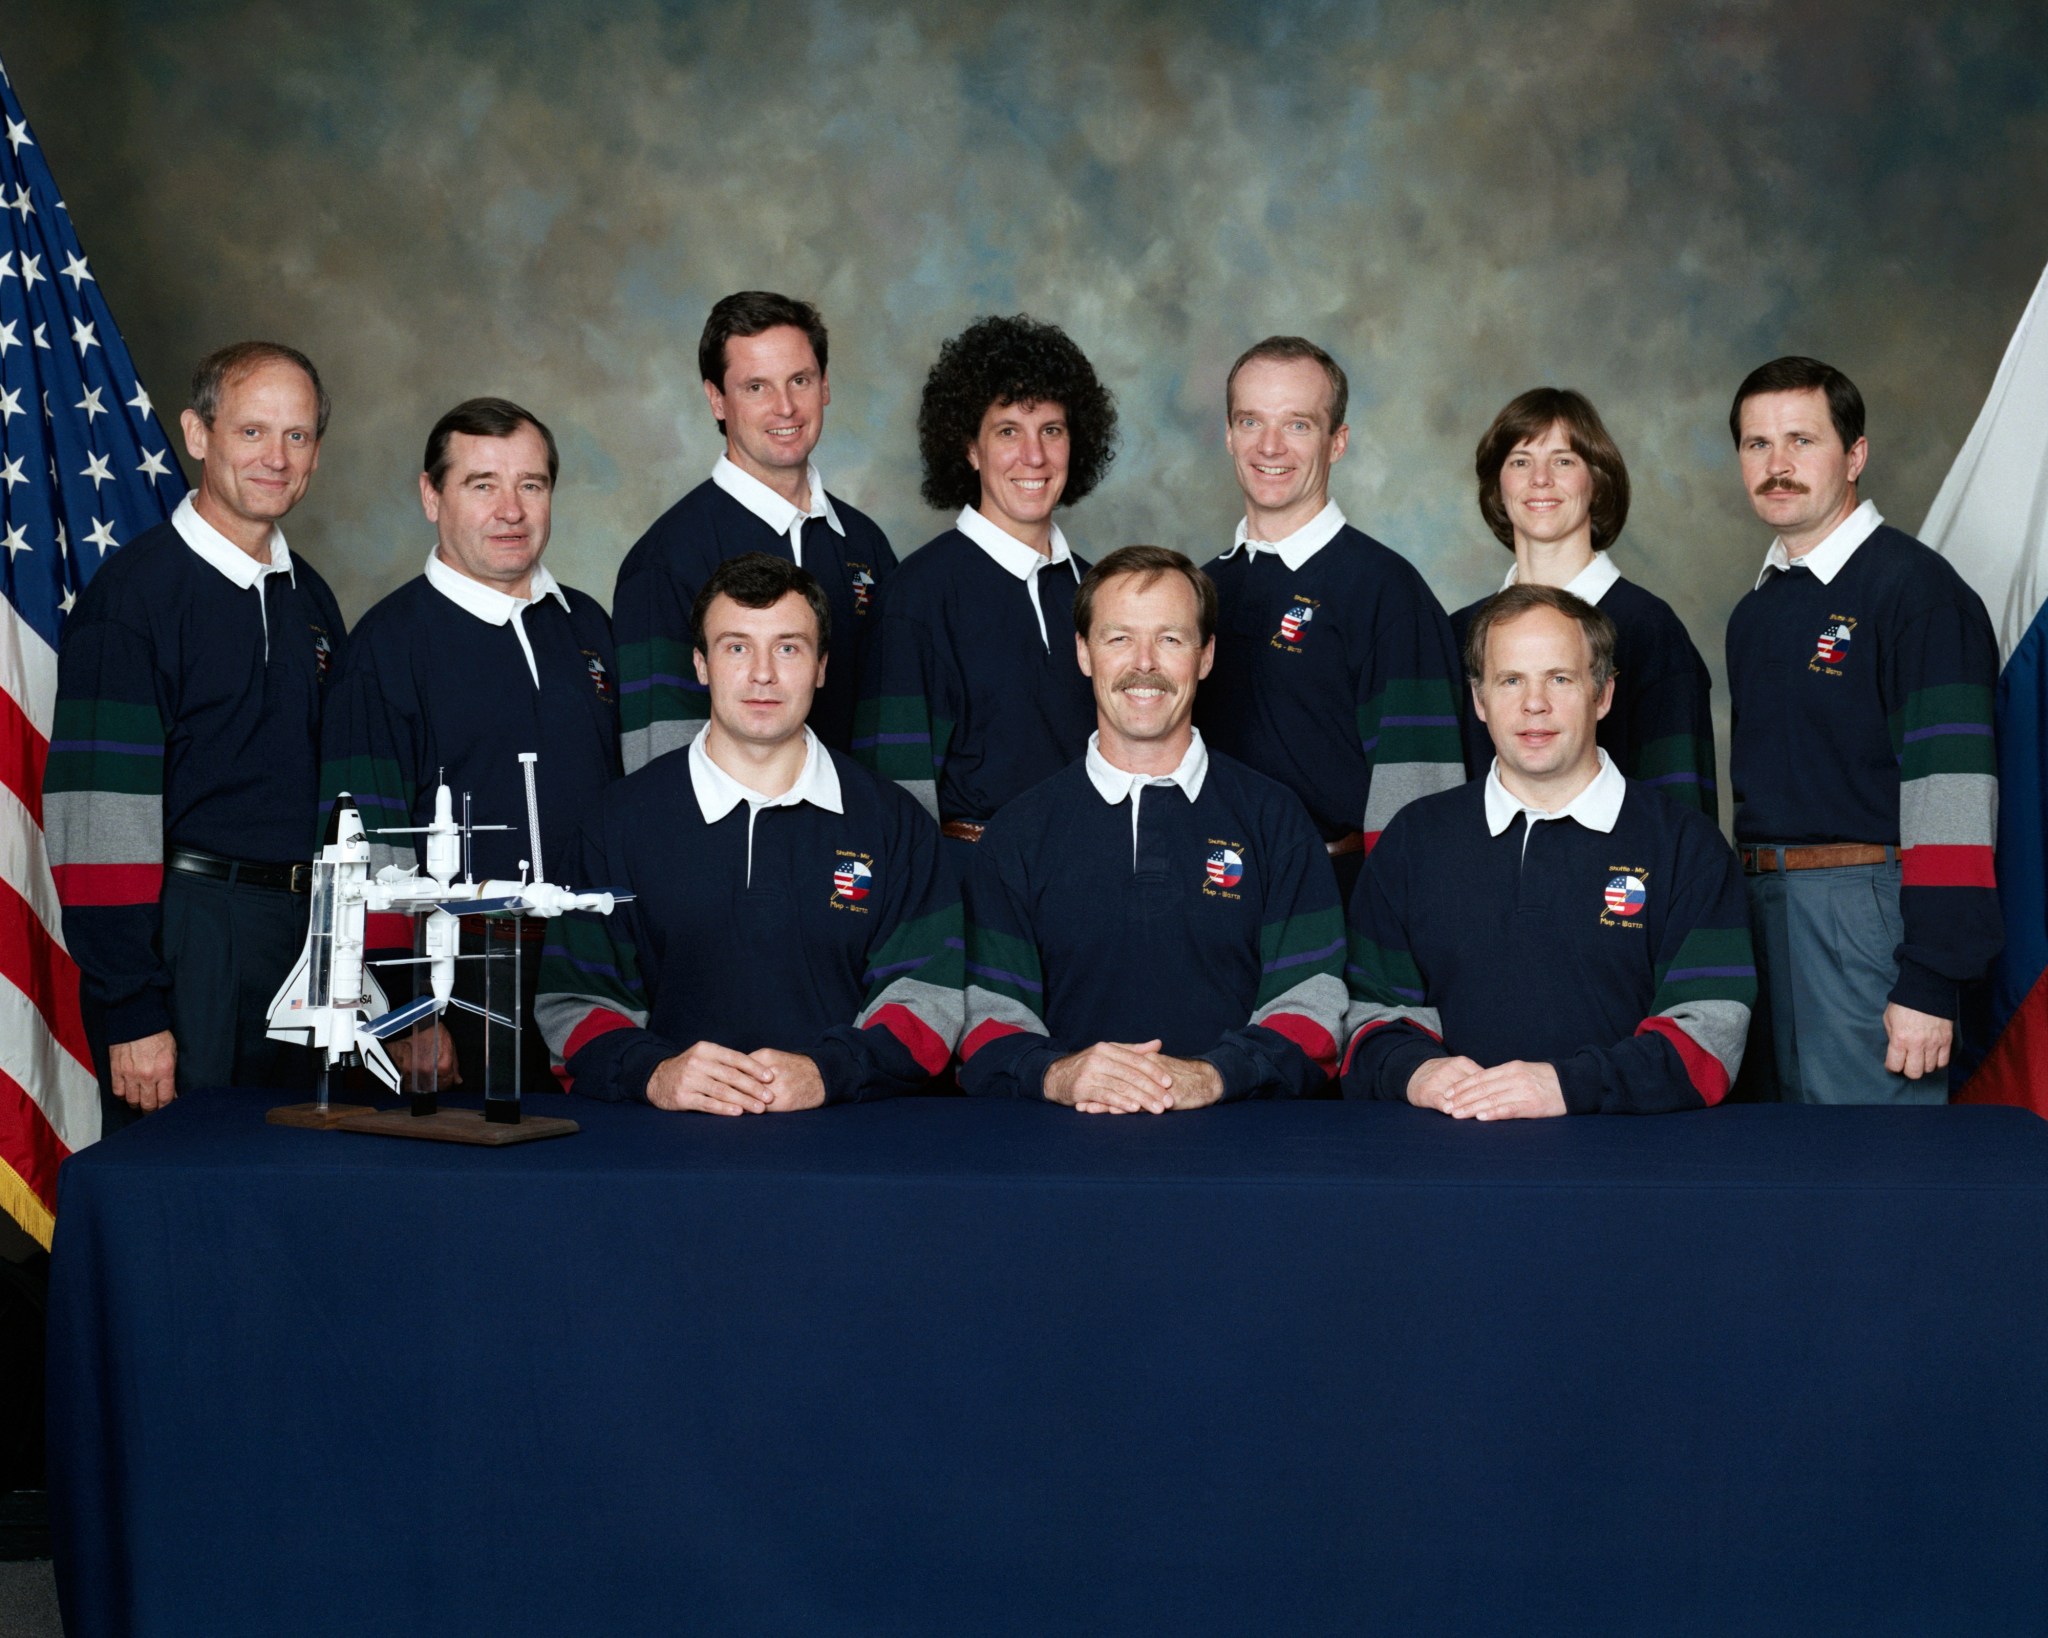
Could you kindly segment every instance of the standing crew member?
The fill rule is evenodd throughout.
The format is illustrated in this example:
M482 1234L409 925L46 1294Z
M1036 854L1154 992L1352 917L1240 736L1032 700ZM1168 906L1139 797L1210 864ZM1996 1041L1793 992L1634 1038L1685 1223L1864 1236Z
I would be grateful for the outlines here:
M1626 464L1591 402L1575 391L1537 387L1504 406L1480 441L1475 456L1480 511L1494 534L1515 556L1504 583L1558 586L1607 613L1617 629L1614 705L1599 722L1598 740L1624 774L1718 818L1709 671L1679 617L1662 599L1622 577L1607 554L1626 523L1630 494ZM1463 700L1467 773L1482 776L1495 758L1492 738L1466 696ZM1453 613L1450 624L1461 647L1484 600Z
M306 493L331 405L311 362L289 346L245 341L200 361L181 428L201 476L169 520L123 547L83 592L64 632L52 742L44 779L44 822L68 947L82 971L82 1011L100 1079L106 1130L197 1086L311 1084L312 1054L267 1039L267 1007L304 945L322 707L344 644L344 623L326 582L287 548L280 524Z
M1842 372L1811 358L1787 357L1759 367L1740 386L1729 416L1745 485L1757 515L1778 532L1752 590L1732 612L1727 635L1736 840L1749 881L1770 1046L1780 1097L1803 1102L1943 1102L1960 987L1982 977L2003 942L1993 869L1997 784L1992 721L1999 655L1985 606L1943 557L1891 526L1857 490L1868 456L1862 395Z
M1344 893L1389 818L1409 800L1462 783L1464 771L1458 732L1458 666L1449 626L1435 597L1409 562L1351 526L1328 492L1331 468L1348 449L1348 379L1328 352L1301 337L1272 336L1251 347L1233 365L1226 383L1226 439L1246 508L1232 547L1210 566L1221 604L1215 677L1202 693L1201 727L1214 746L1288 786L1304 802L1335 864Z
M552 432L531 413L502 398L467 399L439 419L428 437L419 488L423 509L438 538L422 574L385 598L362 619L323 734L322 793L327 808L340 791L353 792L369 836L372 870L420 861L413 836L380 838L378 828L425 825L432 817L437 786L445 781L457 803L469 792L475 822L511 828L476 833L471 860L477 879L516 879L531 850L521 753L535 752L543 866L552 877L586 805L620 772L614 656L608 620L594 598L561 586L543 564L559 460ZM395 1044L394 1062L425 1078L482 1086L483 1022L453 1007L443 1021ZM540 945L533 941L521 957L523 1091L552 1089L547 1053L530 1013ZM462 945L465 955L493 948L509 964L511 940L538 940L543 922L521 918L466 921ZM411 954L412 917L372 916L367 936L372 959ZM457 995L482 1004L483 962L457 963ZM404 968L378 974L394 1003L408 993ZM493 1079L511 1084L494 1062Z
M870 767L903 785L939 820L963 872L985 824L1006 802L1079 757L1094 720L1091 696L1068 637L1075 589L1087 565L1075 556L1052 514L1091 493L1114 459L1115 403L1080 350L1060 329L1020 316L984 318L945 344L925 383L919 418L924 498L934 507L959 509L954 525L908 558L886 593L864 671L855 751Z
M1623 775L1595 734L1614 697L1616 628L1604 613L1560 588L1520 583L1480 605L1467 636L1466 665L1495 756L1485 778L1417 802L1397 816L1364 868L1351 905L1351 1034L1342 1083L1347 1096L1391 1099L1478 1120L1599 1112L1642 1113L1696 1108L1721 1102L1739 1069L1756 985L1740 872L1727 843L1707 816Z
M568 859L573 877L637 895L607 917L575 912L557 922L546 952L540 1018L575 1092L725 1115L798 1110L914 1090L946 1067L961 1026L958 890L940 861L938 836L912 798L828 748L806 722L831 643L831 610L815 576L783 559L753 553L720 564L699 594L692 618L694 666L712 714L685 754L662 758L612 788L583 826Z
M1089 1113L1167 1112L1232 1099L1315 1095L1330 1086L1345 1012L1342 916L1327 855L1298 799L1282 786L1206 746L1191 722L1197 685L1213 663L1216 599L1207 577L1179 552L1136 545L1112 553L1084 579L1075 603L1076 648L1091 683L1099 723L1083 758L1006 806L973 857L968 897L967 1014L960 1082L968 1093L1043 1098Z
M652 524L621 565L612 606L620 657L624 766L629 772L688 742L707 721L708 701L691 668L690 617L697 593L719 563L750 551L782 556L812 572L825 591L835 627L835 659L815 698L812 725L830 747L844 751L851 737L863 637L879 586L896 565L888 539L871 519L831 494L812 459L830 400L827 329L813 304L766 291L742 291L719 300L708 317L697 352L704 393L726 444L709 477Z

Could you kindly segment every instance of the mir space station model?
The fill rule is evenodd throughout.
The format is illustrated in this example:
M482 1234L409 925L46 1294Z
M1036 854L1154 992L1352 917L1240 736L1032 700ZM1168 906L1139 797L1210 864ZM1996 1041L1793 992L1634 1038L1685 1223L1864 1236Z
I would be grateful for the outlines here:
M418 827L379 827L377 835L425 835L425 866L386 866L371 877L369 841L359 811L348 792L338 795L323 845L314 860L307 945L269 1007L267 1034L274 1039L307 1045L323 1053L326 1070L315 1109L325 1113L334 1071L358 1062L395 1092L412 1097L414 1115L435 1114L437 1087L405 1084L383 1043L415 1029L454 1005L514 1031L514 1083L509 1097L486 1094L485 1115L491 1121L518 1122L519 1012L516 966L509 1017L455 995L456 962L505 960L489 954L461 954L461 916L555 917L574 909L606 914L631 895L576 891L545 881L535 785L535 754L522 752L531 848L518 880L474 879L470 860L472 832L513 827L471 824L467 792L458 823L447 784L437 786L433 822ZM412 957L374 962L365 959L368 916L393 913L423 918ZM400 965L424 969L425 985L416 998L393 1009L369 968ZM510 961L521 960L516 940Z

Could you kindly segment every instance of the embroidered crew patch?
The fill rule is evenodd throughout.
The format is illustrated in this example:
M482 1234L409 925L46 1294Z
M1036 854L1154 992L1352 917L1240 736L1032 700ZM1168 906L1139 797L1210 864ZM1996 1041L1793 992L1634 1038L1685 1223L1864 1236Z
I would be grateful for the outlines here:
M332 645L323 628L311 627L314 638L313 645L318 675L323 679L328 675L332 661Z
M1243 881L1246 868L1241 844L1223 838L1208 838L1201 889L1204 896L1237 899L1240 895L1234 891Z
M1282 614L1275 635L1269 639L1270 646L1291 653L1302 653L1306 630L1314 619L1320 605L1319 600L1297 594Z
M855 571L851 580L855 614L865 614L868 610L874 584L874 577L865 566L851 565Z
M582 653L586 659L588 672L599 699L609 701L612 697L611 679L601 658L596 652L586 650Z
M1843 673L1837 668L1846 661L1846 657L1857 621L1852 617L1831 614L1817 641L1815 652L1809 662L1809 670L1837 677Z
M872 871L869 857L840 850L836 857L833 870L833 901L836 907L858 908L872 891Z
M1609 865L1608 878L1602 890L1600 925L1613 927L1643 927L1642 914L1646 906L1648 869L1642 867Z

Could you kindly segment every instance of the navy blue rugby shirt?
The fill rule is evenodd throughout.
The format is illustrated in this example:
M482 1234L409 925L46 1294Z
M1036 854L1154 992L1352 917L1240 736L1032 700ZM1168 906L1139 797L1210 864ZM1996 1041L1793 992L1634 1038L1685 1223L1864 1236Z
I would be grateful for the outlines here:
M808 471L813 510L805 514L721 454L710 479L692 490L652 524L620 565L612 609L619 656L623 763L628 772L693 739L708 718L708 695L696 679L691 653L690 614L700 589L722 561L756 551L799 563L818 579L829 603L831 619L826 680L814 699L809 724L832 749L845 750L850 742L863 652L878 592L897 564L884 531L863 513L828 492L815 465Z
M474 823L511 825L510 831L477 833L472 865L477 878L515 879L520 861L532 857L520 752L535 751L544 869L558 882L568 843L590 803L619 772L616 682L609 622L595 599L559 584L539 566L526 603L462 576L432 556L424 573L378 603L361 621L323 726L322 821L340 790L353 793L369 837L372 873L387 865L409 866L424 859L414 836L379 837L378 826L420 826L432 819L436 786L446 779L460 816L462 793L471 793ZM410 916L373 917L368 944L381 956L413 944Z
M1716 819L1719 810L1709 671L1680 618L1666 602L1622 576L1603 551L1563 589L1600 608L1617 626L1616 689L1610 712L1598 725L1597 740L1624 774ZM1486 727L1473 710L1469 685L1459 688L1466 769L1473 779L1485 776L1495 755ZM1483 599L1453 613L1451 624L1460 654ZM1502 587L1516 583L1513 568Z
M311 857L321 716L344 652L345 626L330 588L273 530L271 565L260 565L205 522L188 494L169 520L123 546L91 581L66 624L58 668L58 694L44 782L44 826L68 944L91 998L105 1008L109 1040L132 1041L168 1028L169 975L160 955L160 895L166 853L180 846L258 862L293 863Z
M1043 557L968 507L949 529L908 557L885 590L866 659L853 750L868 767L903 786L938 820L985 822L1014 797L1080 758L1096 723L1092 690L1076 659L1072 598L1088 563L1073 555L1060 529L1053 528L1051 556Z

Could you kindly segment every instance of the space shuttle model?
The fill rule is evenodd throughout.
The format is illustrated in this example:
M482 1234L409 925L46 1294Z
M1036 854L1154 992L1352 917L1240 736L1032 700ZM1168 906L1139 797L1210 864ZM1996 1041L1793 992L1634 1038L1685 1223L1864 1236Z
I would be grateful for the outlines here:
M603 892L579 893L544 880L532 753L523 753L532 852L517 881L475 880L468 866L472 831L511 829L510 825L471 825L466 794L459 823L445 782L437 788L433 821L426 826L380 828L377 835L424 834L426 868L387 866L371 877L369 841L358 810L348 792L338 795L323 845L314 861L306 946L268 1008L268 1037L322 1050L328 1070L356 1060L397 1093L406 1091L383 1043L438 1015L451 1004L483 1011L453 996L462 915L554 917L575 909L607 914L629 896ZM401 1007L391 1009L365 958L368 916L387 912L425 918L421 955L378 965L415 965L427 968L427 991ZM486 1017L517 1028L517 1019Z

